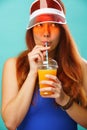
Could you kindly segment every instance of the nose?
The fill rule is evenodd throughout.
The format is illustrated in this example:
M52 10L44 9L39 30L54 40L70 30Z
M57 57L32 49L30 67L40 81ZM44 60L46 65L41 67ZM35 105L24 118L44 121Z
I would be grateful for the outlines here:
M49 37L50 35L50 31L49 24L44 24L44 32L43 33L44 37Z

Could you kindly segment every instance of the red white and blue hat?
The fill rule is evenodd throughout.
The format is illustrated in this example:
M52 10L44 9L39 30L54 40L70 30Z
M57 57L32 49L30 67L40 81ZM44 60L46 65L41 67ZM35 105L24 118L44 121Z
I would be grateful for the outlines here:
M38 24L48 22L62 24L66 24L66 19L65 15L63 11L63 9L59 2L56 0L35 0L32 4L30 10L30 15L29 24L27 28L28 29L30 29Z

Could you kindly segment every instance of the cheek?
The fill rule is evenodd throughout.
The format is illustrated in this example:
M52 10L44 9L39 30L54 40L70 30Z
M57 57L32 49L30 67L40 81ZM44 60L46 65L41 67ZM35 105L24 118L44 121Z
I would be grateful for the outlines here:
M38 34L38 36L41 35L42 31L41 30L37 28L33 28L33 34L37 36Z
M57 30L52 32L52 36L54 40L54 41L58 43L58 42L60 38L60 30Z
M60 38L60 32L54 32L52 38L53 42L52 47L51 49L55 49L57 46L59 42Z
M34 37L37 37L39 33L38 29L34 28L33 29L33 33Z
M40 40L40 36L41 38L39 30L35 28L35 30L33 27L33 37L36 45L37 44L38 45Z
M40 41L40 39L43 34L44 33L40 32L42 31L36 28L34 28L33 31L33 36L36 43L39 41Z

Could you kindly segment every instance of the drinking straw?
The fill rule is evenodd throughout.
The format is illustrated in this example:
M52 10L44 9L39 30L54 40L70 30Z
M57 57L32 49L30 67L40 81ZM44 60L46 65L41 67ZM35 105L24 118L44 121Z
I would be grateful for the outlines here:
M46 64L48 64L48 50L46 50ZM47 41L45 44L46 48L48 45Z

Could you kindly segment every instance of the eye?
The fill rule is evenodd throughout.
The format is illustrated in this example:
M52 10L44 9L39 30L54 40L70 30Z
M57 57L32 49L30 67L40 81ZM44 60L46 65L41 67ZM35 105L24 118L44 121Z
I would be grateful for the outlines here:
M40 23L40 24L35 25L38 27L42 27L44 25Z
M58 24L56 23L51 23L51 26L54 27L58 27Z

